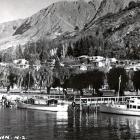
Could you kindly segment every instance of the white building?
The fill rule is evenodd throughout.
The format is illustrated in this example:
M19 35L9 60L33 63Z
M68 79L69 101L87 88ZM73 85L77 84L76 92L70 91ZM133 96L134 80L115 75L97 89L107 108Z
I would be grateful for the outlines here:
M87 66L84 64L83 63L80 67L80 70L85 71L87 71Z
M110 62L115 63L118 61L116 58L109 58L110 60Z
M5 67L9 64L7 63L1 62L0 65L1 67Z
M23 59L19 59L15 60L12 62L20 68L24 68L22 69L29 68L29 62L27 60Z
M105 62L103 61L99 61L98 63L98 67L105 67Z
M135 71L140 70L140 63L137 64L129 65L124 68L128 71L130 70L134 70Z
M105 60L105 58L101 56L91 56L90 55L89 60L93 61L91 60L96 61L101 61Z
M81 55L83 56L79 56L78 59L88 59L90 57L86 55Z
M53 56L57 53L57 48L54 48L50 50L50 55Z

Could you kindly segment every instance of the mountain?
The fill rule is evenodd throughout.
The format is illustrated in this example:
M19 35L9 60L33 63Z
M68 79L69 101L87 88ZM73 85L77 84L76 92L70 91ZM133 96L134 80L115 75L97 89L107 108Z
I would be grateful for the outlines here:
M62 36L69 35L70 37L75 35L80 36L83 34L87 33L94 34L97 29L103 34L107 29L111 30L112 34L110 37L110 40L115 40L116 35L121 29L118 28L114 30L112 26L118 26L122 24L122 22L126 22L127 22L127 15L124 21L123 16L124 18L127 14L129 18L129 12L131 12L131 10L126 10L125 12L122 10L127 9L127 8L131 0L72 0L70 1L63 1L54 3L46 8L39 11L39 12L28 18L21 20L14 21L1 24L0 25L0 52L5 53L9 52L13 54L16 50L17 46L22 45L24 45L30 41L36 41L40 39L41 38L46 38L50 40L56 39ZM122 34L126 32L127 32L127 28ZM121 37L118 34L117 38ZM78 29L78 34L77 32ZM114 31L117 30L116 32Z
M86 2L79 0L81 1L68 1L58 2L54 4L53 4L46 8L41 10L37 13L30 17L25 19L21 22L17 21L13 22L8 22L5 24L9 24L9 29L4 23L0 25L0 29L4 27L5 28L9 31L1 30L0 37L0 51L7 49L12 47L13 48L19 44L24 45L22 44L26 44L29 40L31 40L35 41L44 36L48 38L52 39L63 33L67 32L71 32L74 31L75 26L77 26L82 29L85 23L86 22L90 21L94 14L98 8L94 7ZM16 28L15 30L11 30L11 26L12 27L15 26ZM17 25L16 23L21 23Z
M140 3L138 2L128 6L122 10L114 14L113 13L109 13L104 16L99 18L92 24L90 24L90 28L86 29L87 30L83 32L88 36L91 35L100 38L104 41L104 45L101 47L105 50L103 51L107 51L113 55L111 56L119 57L120 58L139 59L140 57L140 39L139 41L140 35ZM98 34L97 36L97 32L98 30Z
M13 34L19 26L20 26L23 21L24 20L19 19L21 20L17 20L9 22L1 23L0 26L0 39L1 39L12 36Z

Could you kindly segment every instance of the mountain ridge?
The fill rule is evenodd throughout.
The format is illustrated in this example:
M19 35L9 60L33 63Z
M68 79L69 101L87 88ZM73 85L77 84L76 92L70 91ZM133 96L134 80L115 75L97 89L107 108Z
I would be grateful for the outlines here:
M8 32L0 32L0 51L4 51L5 52L9 48L13 50L12 52L17 49L15 48L20 45L24 45L30 41L36 41L40 39L41 38L46 38L50 40L56 39L67 34L71 36L77 35L81 33L82 34L87 31L92 30L94 31L95 26L99 26L97 24L100 18L107 16L110 14L117 14L127 8L131 0L76 0L74 1L65 1L53 3L53 4L41 10L32 16L20 21L20 22L16 21L15 23L9 22L9 28L10 28ZM0 29L2 28L3 24L0 24ZM74 29L78 28L78 32ZM107 17L103 19L107 19L109 17ZM108 22L108 23L110 27L110 23ZM14 27L16 28L12 29L10 29ZM136 1L138 0L133 0ZM73 33L72 35L70 34Z

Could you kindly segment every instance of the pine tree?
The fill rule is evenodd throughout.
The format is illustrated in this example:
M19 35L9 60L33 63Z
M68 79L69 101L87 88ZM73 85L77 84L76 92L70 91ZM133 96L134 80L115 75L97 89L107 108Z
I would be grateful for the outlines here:
M81 55L80 53L79 44L78 40L74 46L73 53L74 58L75 57L77 57Z
M82 39L83 41L82 42L83 50L82 51L84 55L88 55L89 51L89 44L87 38Z
M95 52L92 46L90 46L88 55L90 56L94 56Z
M71 45L68 46L67 55L69 56L73 56L73 50L71 46Z
M19 46L17 46L16 54L16 58L19 59L25 58L24 57L20 44Z

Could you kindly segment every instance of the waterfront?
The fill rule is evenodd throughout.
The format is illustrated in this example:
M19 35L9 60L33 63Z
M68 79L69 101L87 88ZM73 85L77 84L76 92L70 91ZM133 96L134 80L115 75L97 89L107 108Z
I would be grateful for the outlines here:
M61 140L75 140L79 139L84 140L90 139L95 140L93 139L100 140L124 140L122 139L133 140L140 139L140 117L132 116L127 116L107 114L99 113L95 112L91 113L90 114L86 113L75 112L71 111L67 113L54 113L50 112L50 113L46 112L30 110L24 110L4 108L0 108L0 138L6 139L10 138L11 139L16 139L39 140L56 140L54 139Z

